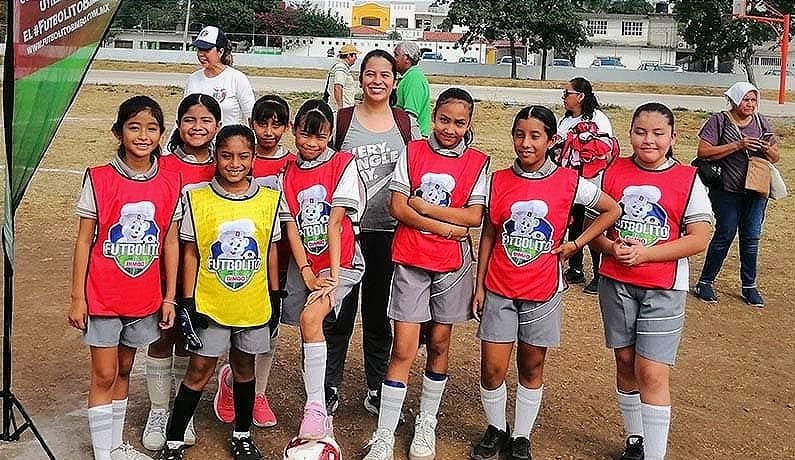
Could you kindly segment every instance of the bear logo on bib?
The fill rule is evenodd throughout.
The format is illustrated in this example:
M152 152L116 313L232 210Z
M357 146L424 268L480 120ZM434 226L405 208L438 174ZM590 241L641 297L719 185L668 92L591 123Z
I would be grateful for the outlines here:
M515 202L511 207L511 217L503 223L502 245L510 261L517 267L523 266L537 259L540 255L551 251L553 244L553 227L546 218L548 211L548 205L543 201L537 200Z
M126 274L132 277L136 277L146 271L159 256L159 238L160 230L154 221L155 209L154 203L147 201L128 203L122 206L118 222L110 228L107 240L103 242L102 252L105 257L114 259L118 267Z
M622 209L622 215L615 224L619 237L624 240L637 242L649 247L661 240L667 240L670 235L670 228L667 222L667 215L665 211L658 203L661 197L660 189L651 185L642 185L640 186L629 186L624 189L622 197L619 203Z
M255 225L250 219L240 219L234 221L224 222L219 227L217 240L211 246L210 255L207 262L207 267L210 272L215 273L217 278L224 286L233 291L237 291L247 285L251 280L256 272L260 270L262 262L257 242L254 237Z
M317 256L324 252L328 247L328 226L331 210L330 204L326 201L327 191L323 185L317 184L298 192L297 197L300 208L297 218L298 228L305 248L308 253Z
M415 195L432 204L445 207L449 207L452 193L456 184L455 180L451 175L428 172L422 175L420 187L415 191Z

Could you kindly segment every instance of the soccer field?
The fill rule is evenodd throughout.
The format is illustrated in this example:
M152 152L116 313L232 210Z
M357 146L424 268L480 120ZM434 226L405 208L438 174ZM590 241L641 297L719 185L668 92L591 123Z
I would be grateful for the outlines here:
M750 459L795 458L795 386L792 379L795 354L794 316L791 304L795 282L789 276L795 263L793 251L794 228L789 217L795 212L793 198L769 203L761 247L759 283L768 305L765 309L748 308L739 297L737 248L732 249L715 287L722 302L708 305L688 296L686 324L678 361L672 373L673 416L668 459ZM72 251L77 225L73 211L84 168L108 161L118 145L109 130L120 102L135 94L148 94L160 102L168 118L174 119L182 88L87 86L82 89L34 179L17 217L17 280L14 343L14 389L59 458L74 460L92 459L86 414L89 368L87 348L67 322ZM579 285L566 292L562 347L547 354L545 397L533 436L533 454L536 459L613 459L623 447L622 423L615 400L613 354L604 347L602 325L596 298L583 295ZM437 431L439 459L463 459L486 427L479 396L479 348L474 321L454 329L449 382L443 400ZM268 396L280 423L272 429L253 429L256 440L266 459L281 459L281 449L297 431L304 399L300 367L300 342L297 330L283 327ZM335 430L346 460L361 458L361 447L369 438L377 422L362 407L365 391L361 351L361 331L357 329L351 344ZM475 146L492 156L491 170L506 167L514 158L509 132L513 115L521 108L479 102L475 109ZM211 412L214 381L207 388L196 415L197 445L187 450L187 459L226 459L231 426L220 423ZM143 371L143 353L139 353L131 382L130 402L124 438L140 448L140 437L148 408ZM695 156L696 132L709 114L677 110L677 157L685 163ZM773 119L782 149L781 173L795 187L795 129L790 119ZM0 446L0 458L28 459L45 458L28 431L23 442ZM627 154L630 111L608 107L606 111ZM405 407L417 411L422 360L416 361ZM395 459L405 459L414 423L407 423L398 429ZM509 421L516 383L515 372L509 374ZM286 95L294 110L303 102L304 95ZM692 259L691 281L701 267L701 257ZM285 135L284 145L294 150L291 135Z

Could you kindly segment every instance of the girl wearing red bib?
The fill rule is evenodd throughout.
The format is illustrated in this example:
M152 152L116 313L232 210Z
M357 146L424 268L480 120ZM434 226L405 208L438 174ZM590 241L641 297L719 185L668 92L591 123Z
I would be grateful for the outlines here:
M670 368L674 363L684 324L684 309L688 286L688 258L705 250L711 234L711 210L706 190L692 167L679 164L673 157L672 147L675 143L674 116L669 108L659 103L647 103L637 108L633 114L630 131L630 141L634 152L631 158L620 158L604 172L601 188L621 204L622 214L607 234L594 239L592 243L603 255L600 271L599 298L605 329L606 344L615 352L617 396L628 436L622 459L663 460L666 452L671 410L669 383Z
M168 329L173 325L178 254L177 223L182 214L179 198L180 183L178 174L159 169L160 139L165 129L162 110L153 99L137 95L121 104L112 131L120 142L117 157L108 165L91 168L87 171L76 210L80 221L73 262L70 325L84 332L83 340L91 349L91 381L88 400L88 417L95 460L108 460L115 458L147 458L122 441L130 374L137 348L145 347L160 337L160 329Z
M221 110L216 100L209 96L196 93L189 95L182 100L178 108L177 127L168 143L167 148L171 153L160 158L159 165L162 170L175 172L180 176L183 195L189 189L208 184L216 170L211 150L211 144L220 126ZM178 388L187 369L189 357L178 331L174 328L162 332L160 339L149 346L145 366L147 389L150 402L150 409L142 436L142 445L149 450L158 450L162 448L166 437L165 433L172 383ZM186 443L191 445L195 443L195 431L191 420L186 433Z
M282 323L299 326L303 342L303 376L307 399L298 437L305 439L320 439L330 434L330 430L324 385L328 350L323 327L324 319L335 322L342 301L360 280L365 267L354 232L354 223L358 223L358 216L364 208L363 190L354 156L346 152L336 152L328 147L333 127L333 114L328 104L320 100L310 100L303 104L296 115L293 129L298 155L296 161L288 164L283 181L283 196L280 213L291 246L293 258L288 269L286 286L288 294L282 310Z
M435 444L436 417L447 380L448 356L452 325L469 319L473 288L472 257L468 228L480 226L485 202L488 156L467 146L471 138L470 128L474 101L466 91L452 87L440 94L433 112L433 133L428 139L409 142L405 155L399 157L390 187L391 195L390 212L398 221L392 247L392 258L395 263L388 313L394 321L394 337L389 365L382 385L378 427L371 440L366 460L392 460L394 447L394 433L399 421L407 390L408 376L420 342L421 326L426 322L428 355L424 374L420 407L409 452L410 459L433 459L436 453Z
M621 213L616 202L592 183L578 176L577 171L556 166L546 153L554 142L556 122L554 114L546 107L530 106L521 110L515 117L512 130L513 143L517 158L511 167L493 173L490 183L486 217L480 239L477 283L472 310L481 320L478 336L481 340L481 399L488 423L487 430L472 452L471 458L478 460L495 459L506 451L508 460L530 459L530 433L539 410L543 391L543 371L547 347L559 347L562 309L562 294L565 289L561 263L610 226ZM505 411L507 399L505 380L514 344L518 340L518 380L513 431L509 437ZM563 239L574 205L588 206L602 213L594 223L575 239L564 243Z

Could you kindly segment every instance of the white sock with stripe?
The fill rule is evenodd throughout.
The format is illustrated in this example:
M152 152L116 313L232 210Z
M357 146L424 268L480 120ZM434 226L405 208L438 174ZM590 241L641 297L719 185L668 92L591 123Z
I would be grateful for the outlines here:
M173 368L172 372L176 391L178 391L186 373L188 369L190 360L190 356L183 356L173 355Z
M401 387L391 386L383 383L381 387L381 397L377 427L380 429L386 429L393 433L397 428L407 391L405 386Z
M257 354L255 357L255 393L265 395L266 393L268 383L275 356L276 346L276 338L271 338L271 350L266 353Z
M481 402L483 406L486 418L488 424L494 426L503 431L507 431L506 407L507 401L507 389L504 380L499 387L493 390L487 390L481 384L480 389Z
M325 388L324 386L327 355L327 349L326 342L318 342L314 343L303 343L304 357L304 365L303 374L305 389L307 396L307 404L311 402L320 402L325 408Z
M515 423L512 438L525 437L529 438L532 428L539 412L543 393L543 385L537 389L531 389L523 387L519 382L517 388L515 410Z
M644 451L646 460L663 460L666 454L671 414L671 406L658 406L641 403L641 410L643 423L644 437Z
M616 392L619 408L623 418L626 432L628 436L635 435L642 436L644 435L642 415L641 414L641 404L640 393L636 391L629 393L617 389Z
M435 380L430 378L426 375L424 375L420 403L420 411L429 413L435 417L438 413L442 397L448 378L446 377L442 380Z
M122 400L112 400L113 421L112 436L111 450L114 450L122 445L123 439L123 433L128 401L127 397Z
M168 410L172 384L172 357L162 358L157 358L146 356L145 363L146 384L150 402L150 407L154 410Z
M110 453L112 444L113 426L113 404L106 404L101 406L90 407L88 410L89 427L90 431L95 460L111 460Z

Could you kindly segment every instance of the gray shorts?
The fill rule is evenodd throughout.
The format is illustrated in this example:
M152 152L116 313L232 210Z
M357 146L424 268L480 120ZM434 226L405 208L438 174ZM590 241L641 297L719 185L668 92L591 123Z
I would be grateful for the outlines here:
M234 348L242 352L254 355L270 351L271 331L268 325L242 328L222 326L209 319L210 324L206 329L196 328L196 332L203 344L202 348L195 350L188 349L189 352L205 357L216 358L221 356L228 352L230 348Z
M684 324L687 291L639 288L602 276L599 283L599 299L605 331L606 346L615 349L634 345L636 353L647 359L670 365L674 364Z
M462 267L453 272L439 273L400 264L395 264L387 313L389 318L398 321L414 323L423 323L431 320L441 324L451 324L464 322L472 318L471 308L474 289L473 264L470 245L466 243L463 250L464 257Z
M142 318L88 316L87 327L83 335L83 342L90 346L107 348L121 345L131 348L143 348L156 341L160 338L160 331L159 322L162 314L159 311Z
M293 326L299 325L300 316L310 292L306 286L294 260L291 257L287 271L286 290L288 295L283 301L281 316L281 323ZM333 310L336 319L342 304L343 300L361 280L365 268L364 261L358 242L355 245L354 256L351 269L341 268L339 282L335 292ZM320 271L319 276L329 276L329 269Z
M546 302L534 302L509 299L487 290L480 324L477 335L481 340L499 343L510 343L518 340L524 343L538 347L558 347L560 343L562 312L562 293L557 293L553 298Z

